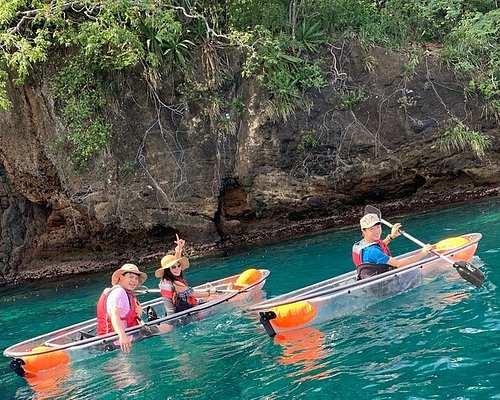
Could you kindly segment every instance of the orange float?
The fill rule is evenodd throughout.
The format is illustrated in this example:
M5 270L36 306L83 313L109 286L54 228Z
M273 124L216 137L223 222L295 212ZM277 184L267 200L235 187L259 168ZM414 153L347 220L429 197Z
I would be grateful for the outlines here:
M444 252L455 249L455 248L463 246L469 243L468 239L464 237L451 237L453 238L449 238L439 241L435 246L436 250L440 252Z
M261 273L259 270L255 269L250 269L246 270L241 274L239 276L232 287L237 290L241 290L245 288L250 285L254 284L260 281L262 277Z
M452 237L439 241L435 246L436 251L442 254L453 250L457 248L462 247L470 243L468 239L464 237ZM449 256L454 260L459 260L470 261L475 253L478 244L476 244Z
M275 307L271 310L276 314L276 318L272 319L272 324L279 328L292 328L301 326L308 323L314 319L317 313L316 309L309 301L299 301L297 302Z
M24 356L22 360L25 364L21 366L26 373L34 373L64 365L69 363L70 359L69 355L62 350L58 350L45 353L36 354ZM48 350L52 350L53 348L46 346L37 346L30 351L33 353L37 353L42 352Z

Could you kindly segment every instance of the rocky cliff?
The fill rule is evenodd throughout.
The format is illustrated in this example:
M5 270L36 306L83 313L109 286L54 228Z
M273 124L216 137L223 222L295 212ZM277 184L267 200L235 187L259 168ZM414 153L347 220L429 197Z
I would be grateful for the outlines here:
M119 90L108 103L114 133L107 147L82 171L74 170L63 144L67 130L51 91L50 67L38 69L29 85L8 87L14 107L0 113L0 269L5 283L44 276L111 268L126 260L141 262L158 258L164 251L172 250L175 233L185 238L196 253L254 242L273 240L321 229L357 223L363 203L387 203L384 212L407 211L485 196L500 194L500 131L494 119L485 116L474 99L465 98L462 83L428 51L409 73L407 55L378 48L368 53L355 46L338 49L324 55L324 64L328 83L320 92L310 93L313 102L310 112L298 112L286 122L271 118L266 108L267 94L256 82L244 80L235 72L234 83L224 91L227 98L237 98L243 106L239 111L217 116L225 123L214 126L210 111L217 106L205 100L180 104L168 86L153 97L141 76L116 77ZM488 135L493 143L482 159L464 150L448 154L440 150L436 142L453 117ZM346 106L346 93L358 93L357 101Z

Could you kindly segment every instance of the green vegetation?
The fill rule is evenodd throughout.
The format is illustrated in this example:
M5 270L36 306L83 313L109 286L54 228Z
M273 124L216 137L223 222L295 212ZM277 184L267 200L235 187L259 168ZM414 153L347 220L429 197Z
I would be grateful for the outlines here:
M491 139L477 131L471 129L466 126L459 120L452 120L451 122L455 126L448 130L439 138L438 143L440 150L447 153L451 153L454 151L460 151L470 149L477 157L481 158L485 156L485 151L491 144Z
M362 101L365 97L364 91L360 87L355 89L347 89L342 92L340 101L337 107L338 109L343 111L352 109L356 104Z
M310 150L320 145L319 141L315 136L313 132L303 132L301 136L301 139L299 144L297 148L300 152L304 152L308 150Z
M183 97L186 104L194 100L204 100L209 106L208 115L213 125L226 131L231 129L234 115L242 110L227 104L225 94L235 82L235 73L258 81L268 92L267 112L274 118L290 119L298 109L308 111L311 106L311 89L320 89L325 83L324 68L318 60L328 44L348 35L359 38L362 44L368 46L375 44L401 48L430 41L444 44L443 59L466 78L468 94L477 96L484 101L484 113L500 120L500 13L497 0L257 0L196 0L189 2L146 0L108 0L77 2L62 0L4 0L0 6L0 106L6 108L10 105L5 86L8 79L20 85L38 68L57 64L54 88L61 114L66 119L68 128L67 144L71 150L70 156L77 167L82 167L104 146L113 133L108 111L113 94L113 81L117 74L140 73L146 78L150 89L155 92L167 78ZM340 105L340 109L349 109L363 98L363 90L345 91ZM240 71L230 71L225 60L229 52L242 54L243 63ZM412 54L403 78L410 79L419 61L418 54ZM374 69L375 60L366 59L366 67L369 72Z
M55 80L55 93L61 105L61 112L68 124L68 130L67 143L71 146L70 159L76 169L84 168L88 160L104 147L111 133L112 125L106 122L106 106L105 95L109 91L106 79L99 74L99 68L94 67L94 71L84 70L79 68L80 63L75 59L62 68Z
M486 13L477 13L470 17L461 21L451 32L447 39L447 46L443 55L449 66L470 76L467 88L470 92L478 95L485 100L484 112L490 114L500 122L500 9L496 9Z

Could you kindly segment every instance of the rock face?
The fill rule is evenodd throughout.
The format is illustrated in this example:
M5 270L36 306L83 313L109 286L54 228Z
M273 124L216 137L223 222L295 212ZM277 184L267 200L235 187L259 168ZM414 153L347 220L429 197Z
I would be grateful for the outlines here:
M191 250L202 251L264 240L278 239L323 228L357 223L362 205L368 202L388 203L386 211L401 211L490 195L499 195L500 134L497 123L482 116L479 106L466 100L459 82L430 55L426 55L409 77L405 71L406 55L378 49L369 55L354 47L340 55L325 57L330 82L320 92L310 93L314 103L310 113L299 112L287 122L272 120L266 111L266 92L256 83L238 78L231 90L244 104L243 112L224 115L225 124L214 126L206 111L213 105L200 101L180 107L167 89L156 98L151 96L141 77L131 77L120 89L112 108L113 137L106 149L83 171L74 170L61 143L67 129L55 106L46 71L38 71L32 85L8 87L14 107L0 113L0 266L4 281L11 282L43 276L110 268L126 260L139 262L152 259L173 248L175 233L187 239ZM440 151L435 142L452 116L492 137L492 145L483 160L463 150L450 155ZM353 88L362 88L362 100L347 108L341 104Z

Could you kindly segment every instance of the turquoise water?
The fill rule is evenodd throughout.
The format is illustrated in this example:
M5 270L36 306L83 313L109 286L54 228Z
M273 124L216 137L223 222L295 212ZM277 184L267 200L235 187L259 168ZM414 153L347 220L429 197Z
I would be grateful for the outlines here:
M483 399L500 398L500 354L499 345L500 317L498 293L500 282L500 197L493 200L399 218L407 232L426 242L435 242L443 238L471 232L481 232L483 236L473 262L486 273L486 284L478 290L452 274L440 277L428 284L378 303L356 314L272 339L267 336L257 320L237 309L219 313L201 322L176 329L172 333L134 344L131 354L114 352L79 361L28 381L9 371L7 358L0 358L1 399L219 399ZM358 237L358 228L345 229L257 248L218 259L194 260L186 276L192 285L240 272L251 266L271 269L271 275L265 287L268 298L351 270L350 247ZM111 274L107 273L34 283L20 288L7 288L0 291L1 338L0 349L29 338L94 316L95 303ZM416 248L404 238L398 238L391 246L395 254ZM151 265L147 285L154 287L156 283ZM152 295L144 295L141 300L149 300Z

